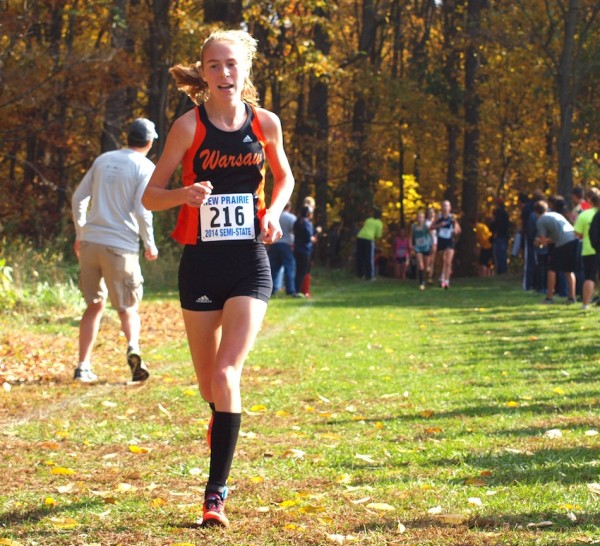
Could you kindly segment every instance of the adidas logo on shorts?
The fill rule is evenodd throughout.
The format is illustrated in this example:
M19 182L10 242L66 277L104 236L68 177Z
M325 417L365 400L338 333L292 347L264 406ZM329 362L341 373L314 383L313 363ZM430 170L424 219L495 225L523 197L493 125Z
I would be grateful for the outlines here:
M196 299L196 303L206 303L204 304L212 303L212 300L205 295L202 296Z

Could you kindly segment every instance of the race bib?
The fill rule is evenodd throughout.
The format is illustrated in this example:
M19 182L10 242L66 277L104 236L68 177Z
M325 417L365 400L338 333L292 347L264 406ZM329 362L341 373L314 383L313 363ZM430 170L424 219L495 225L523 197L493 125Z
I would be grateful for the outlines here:
M415 244L416 247L422 248L428 246L428 242L429 242L427 237L416 237Z
M440 228L438 234L439 238L446 239L451 239L452 237L452 229L448 227L442 227L444 228Z
M208 198L207 202L200 207L200 234L202 242L223 241L250 240L255 239L254 209L253 196L249 193L242 194L229 194L213 195Z

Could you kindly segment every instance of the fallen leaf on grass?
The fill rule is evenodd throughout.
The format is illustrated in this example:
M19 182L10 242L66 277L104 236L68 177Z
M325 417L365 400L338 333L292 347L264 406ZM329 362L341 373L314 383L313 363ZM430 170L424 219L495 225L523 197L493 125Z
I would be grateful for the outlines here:
M600 433L596 430L591 429L593 430L588 430L583 433L587 436L595 436L599 434Z
M165 499L158 497L155 498L150 501L150 506L153 508L159 508L168 503Z
M394 511L395 507L391 506L390 504L384 503L369 503L366 507L366 508L374 510L383 511Z
M72 518L66 517L54 517L49 519L51 525L57 529L62 529L67 530L76 528L80 523Z
M587 486L589 491L593 494L598 495L600 496L600 483L588 483Z
M478 486L487 486L487 481L482 478L469 478L465 480L465 485Z
M297 459L303 458L305 456L305 452L303 450L291 448L287 450L282 453L282 457Z
M158 405L158 409L170 419L171 419L171 415L169 411L160 403Z
M543 522L534 523L532 522L527 524L527 528L545 528L554 525L552 521L541 521Z
M429 418L433 416L436 413L432 410L424 410L420 412L420 416L425 418Z
M371 464L375 464L375 461L371 456L367 455L359 454L355 454L355 458L359 459Z
M253 405L250 409L250 411L258 413L261 412L265 412L267 409L266 405L258 404L257 405Z
M252 477L248 480L252 483L254 483L256 484L264 482L264 478L261 476L254 476L256 477Z
M519 407L519 403L516 401L509 401L505 403L505 406L510 408L514 408Z
M75 484L73 483L69 483L69 484L62 486L57 487L57 492L61 494L64 494L69 493L75 488Z
M557 439L562 438L562 432L558 429L549 429L551 430L547 430L544 434L544 437L551 439Z
M478 497L471 497L469 498L468 499L468 503L471 504L478 506L482 506L483 504L480 498Z
M333 534L330 534L326 535L328 540L337 544L343 545L342 544L354 542L358 541L358 537L357 537L350 535Z
M114 408L118 406L118 404L114 402L106 400L102 402L102 406L106 407L107 408Z
M363 498L351 501L354 504L363 504L371 500L371 497L369 496L365 497L363 497Z
M75 470L73 470L69 468L55 466L51 469L51 473L57 475L71 475L75 474Z
M53 507L57 505L58 503L56 500L51 497L47 497L44 501L44 505L49 507Z
M282 410L278 410L276 413L276 416L281 417L286 417L290 416L290 413L286 411Z
M404 524L400 522L398 522L397 529L397 533L402 534L406 532L406 528Z
M424 432L429 435L434 435L438 434L442 432L442 429L439 427L429 427L425 429Z
M136 445L130 445L128 450L132 453L138 454L142 454L149 453L151 450L148 448Z
M0 539L0 546L22 546L22 543L17 542L10 539Z
M308 514L323 512L326 510L323 506L313 505L306 505L308 506L301 507L298 511L299 513Z
M57 442L49 441L45 441L47 442L43 442L38 446L42 449L54 451L56 451L60 449L60 444ZM2 544L1 541L0 544Z
M299 501L295 500L287 500L279 503L279 506L282 508L289 508L297 505Z
M446 524L451 525L461 525L468 520L469 516L463 514L451 513L444 514L438 514L437 519Z

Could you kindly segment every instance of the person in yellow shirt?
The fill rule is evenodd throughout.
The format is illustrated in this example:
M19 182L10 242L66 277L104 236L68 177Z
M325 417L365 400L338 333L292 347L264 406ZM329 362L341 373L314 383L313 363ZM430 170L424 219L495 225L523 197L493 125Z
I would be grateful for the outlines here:
M375 251L375 239L382 238L383 228L383 224L381 220L381 210L375 208L371 217L367 218L357 235L356 246L356 267L358 277L373 281L375 278L375 265L374 261Z
M487 225L480 219L475 224L474 229L476 236L476 240L479 251L479 255L478 266L479 276L484 277L490 276L492 272L491 265L493 259L492 240L491 242L492 235L491 231Z

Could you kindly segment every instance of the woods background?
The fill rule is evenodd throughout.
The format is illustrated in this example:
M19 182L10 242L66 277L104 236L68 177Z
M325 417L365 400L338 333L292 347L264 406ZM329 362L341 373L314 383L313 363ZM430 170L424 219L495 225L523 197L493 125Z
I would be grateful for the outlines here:
M465 227L480 214L488 213L495 197L504 197L516 215L518 193L540 189L568 197L574 184L597 185L600 180L598 149L600 137L600 2L595 0L276 0L265 2L243 0L128 0L70 1L0 0L0 237L9 240L22 236L40 245L73 243L69 197L98 153L123 146L125 126L135 117L146 116L155 122L160 137L149 157L157 161L172 121L192 105L172 84L168 71L173 64L197 62L201 44L213 27L245 28L259 40L260 53L252 74L264 106L282 117L288 155L297 181L295 200L312 194L317 200L316 221L330 235L321 246L322 258L331 265L349 254L357 224L376 203L383 209L384 222L391 227L411 222L417 208L450 198ZM468 273L475 260L474 233L465 228L460 245L462 270ZM176 211L154 215L159 247L167 244ZM339 237L341 256L332 255L326 241Z

